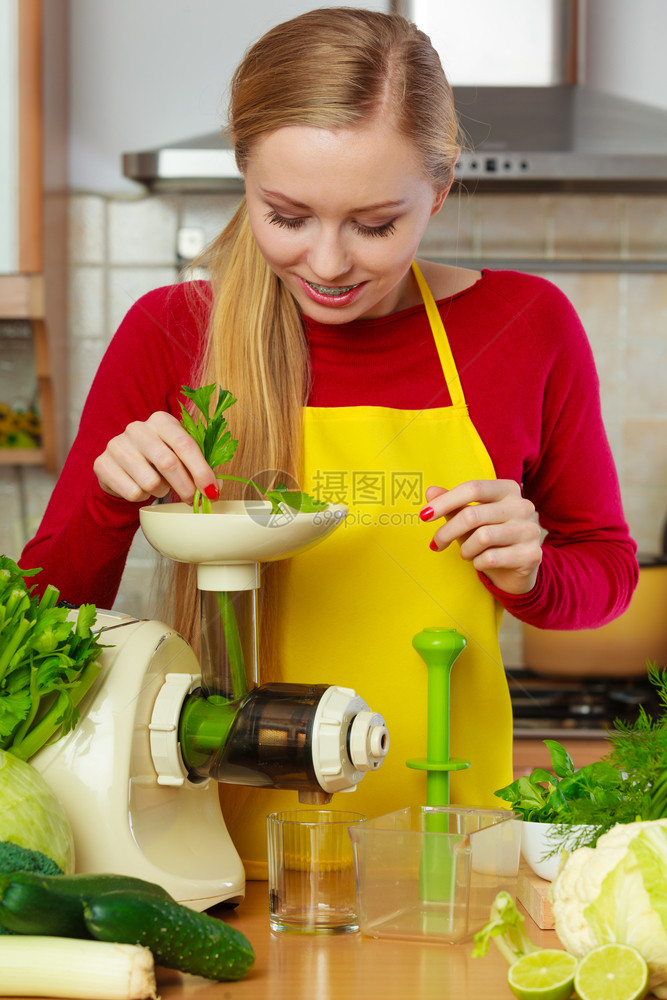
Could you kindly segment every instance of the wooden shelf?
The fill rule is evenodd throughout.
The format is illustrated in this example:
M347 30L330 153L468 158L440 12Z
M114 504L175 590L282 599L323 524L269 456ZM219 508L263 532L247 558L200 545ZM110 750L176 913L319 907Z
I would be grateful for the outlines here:
M45 310L44 279L41 274L11 274L9 275L0 275L0 319L23 319L28 320L44 318Z
M41 448L20 448L0 447L0 466L12 465L29 466L27 465L43 466L45 461L44 450Z
M0 320L24 320L32 325L38 405L42 426L41 447L33 449L0 449L0 465L39 465L53 472L60 466L66 447L66 421L67 263L67 61L67 0L19 0L16 5L17 53L16 101L18 128L17 170L18 250L14 273L0 274Z

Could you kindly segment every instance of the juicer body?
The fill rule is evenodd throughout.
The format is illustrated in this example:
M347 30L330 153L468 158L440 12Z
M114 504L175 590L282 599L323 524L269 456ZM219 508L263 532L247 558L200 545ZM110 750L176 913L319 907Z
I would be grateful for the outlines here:
M115 612L98 612L96 626L103 649L100 675L80 706L80 718L73 730L32 757L31 764L40 771L62 803L74 833L76 871L132 875L161 885L178 901L200 911L220 902L238 903L244 897L246 872L227 830L220 807L218 782L294 788L302 801L329 801L333 792L353 789L367 771L379 768L389 745L384 721L353 690L329 685L278 685L254 688L241 699L231 728L204 766L190 767L180 747L182 706L198 701L210 712L206 697L201 691L200 665L191 647L170 627L159 621L142 621Z
M96 625L103 627L99 641L110 644L101 655L101 674L80 706L81 716L74 730L36 754L30 761L43 775L63 805L74 833L76 870L82 872L111 872L139 877L160 884L177 900L199 911L221 901L238 902L244 896L245 876L240 858L230 838L220 810L217 784L213 781L164 783L159 780L151 751L151 721L157 697L164 687L167 677L181 674L193 686L198 682L199 664L191 648L172 628L158 621L140 621L124 615L99 611Z

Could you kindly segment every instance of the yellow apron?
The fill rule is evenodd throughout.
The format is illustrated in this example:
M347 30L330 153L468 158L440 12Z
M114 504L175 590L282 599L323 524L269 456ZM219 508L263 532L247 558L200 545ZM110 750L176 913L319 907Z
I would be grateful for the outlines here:
M427 669L412 645L412 637L425 627L456 628L468 642L451 672L451 755L471 761L470 769L451 773L451 802L490 808L503 807L493 792L512 780L512 710L497 638L502 610L479 579L473 566L461 558L458 543L437 554L428 547L438 523L425 525L418 517L429 484L450 488L466 480L496 478L492 461L470 418L457 370L437 307L417 265L413 263L452 402L452 406L418 411L371 406L304 408L304 490L330 503L345 498L350 512L345 522L321 545L288 561L279 614L283 641L280 658L282 681L325 683L353 688L386 721L390 738L389 752L380 770L367 774L352 795L335 795L330 808L354 809L371 818L413 804L426 804L426 772L407 768L406 760L426 755ZM267 789L234 789L236 803L226 821L250 878L266 877L266 815L274 810L297 807L297 793Z

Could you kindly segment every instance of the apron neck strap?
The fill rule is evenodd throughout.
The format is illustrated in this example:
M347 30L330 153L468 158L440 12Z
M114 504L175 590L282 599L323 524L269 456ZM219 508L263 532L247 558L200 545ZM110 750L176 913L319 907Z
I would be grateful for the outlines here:
M413 261L412 270L420 290L440 360L444 376L453 406L466 406L465 398L459 376L440 314L432 294L417 263Z

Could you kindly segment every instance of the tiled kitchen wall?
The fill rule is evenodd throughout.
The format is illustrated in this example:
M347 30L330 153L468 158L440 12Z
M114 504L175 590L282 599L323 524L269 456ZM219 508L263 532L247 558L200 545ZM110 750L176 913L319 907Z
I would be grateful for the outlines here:
M463 194L450 196L440 214L432 220L422 246L422 255L462 263L484 261L487 266L529 268L553 280L571 298L588 331L600 373L604 414L621 481L626 512L640 551L657 552L667 511L667 239L667 195ZM236 195L156 195L131 199L82 194L70 198L70 434L74 434L88 387L105 348L128 307L146 290L176 280L178 234L183 228L192 229L206 241L213 237L231 216L237 204ZM0 550L15 557L38 523L54 480L41 470L0 467ZM116 605L135 614L152 615L153 552L139 536L133 547ZM507 618L501 634L506 663L521 664L520 633L516 622Z

